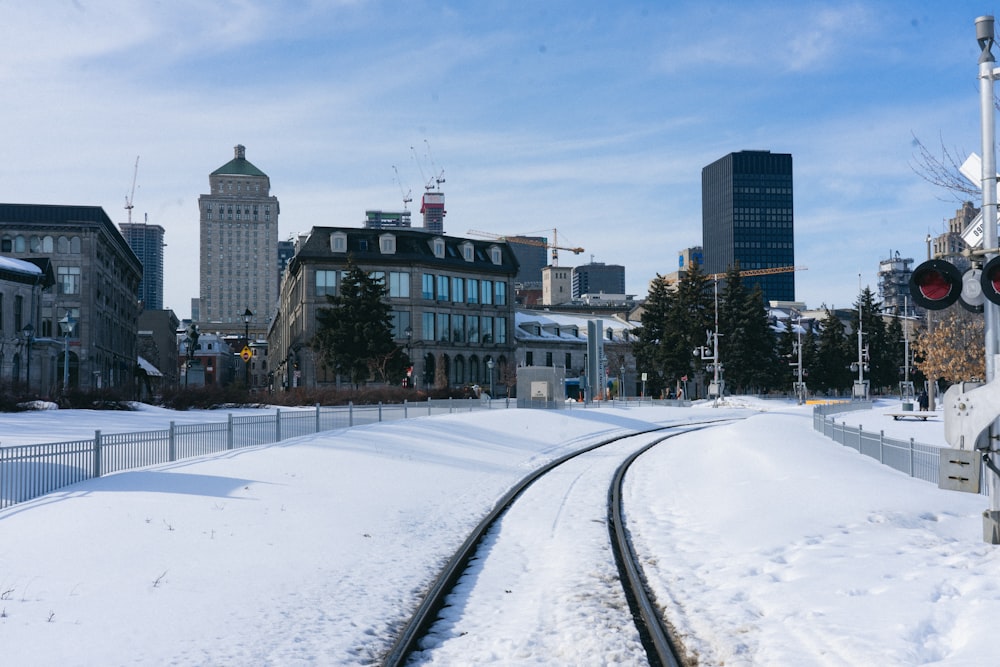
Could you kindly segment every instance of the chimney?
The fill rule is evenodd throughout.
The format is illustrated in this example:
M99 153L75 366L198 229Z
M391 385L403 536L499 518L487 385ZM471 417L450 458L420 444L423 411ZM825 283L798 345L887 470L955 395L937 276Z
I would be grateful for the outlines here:
M234 148L235 158L238 159L245 159L245 146L237 144Z

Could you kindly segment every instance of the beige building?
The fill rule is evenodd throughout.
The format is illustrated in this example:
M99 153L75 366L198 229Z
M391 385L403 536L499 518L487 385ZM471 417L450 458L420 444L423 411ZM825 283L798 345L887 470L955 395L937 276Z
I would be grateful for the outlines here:
M275 279L277 262L279 202L271 193L269 177L245 158L245 146L236 145L234 159L209 174L210 193L199 196L200 224L200 280L198 321L204 331L244 332L243 316L248 308L253 314L249 327L252 332L264 332L277 304L277 283Z
M384 279L392 311L395 341L409 353L413 365L411 386L422 389L438 386L489 385L491 372L497 382L506 369L513 370L515 345L513 284L519 265L507 242L481 241L430 233L423 230L316 227L296 241L296 251L282 282L280 306L268 335L269 360L275 388L333 386L342 381L325 368L310 344L316 332L316 310L329 305L327 295L336 295L350 256L356 265Z

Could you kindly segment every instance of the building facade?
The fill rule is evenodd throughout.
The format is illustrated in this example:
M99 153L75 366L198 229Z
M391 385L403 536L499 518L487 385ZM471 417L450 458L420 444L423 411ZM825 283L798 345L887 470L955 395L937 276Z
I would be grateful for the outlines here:
M57 379L45 378L46 382L62 386L61 370L68 371L69 388L94 389L106 387L132 388L137 357L138 288L142 275L142 264L101 207L17 204L0 204L0 254L36 263L50 263L56 282L52 289L38 291L27 315L21 315L25 325L31 322L36 345L46 341L62 342L69 351L68 364L64 364L64 350L59 350ZM60 320L72 326L68 336L62 333Z
M278 261L278 217L280 212L278 199L270 194L270 178L245 158L245 146L236 145L234 159L212 172L209 177L210 193L199 196L200 224L200 281L198 319L205 329L243 330L243 314L249 309L253 315L250 326L253 331L263 332L277 305L277 282L274 276Z
M335 386L342 380L329 371L310 344L317 330L317 310L329 305L326 295L336 295L349 258L359 267L385 280L392 312L395 342L408 353L412 363L411 385L418 389L486 383L492 373L497 377L513 370L514 329L513 282L519 266L509 246L505 242L472 240L412 230L382 230L336 227L317 227L300 237L281 289L279 309L268 335L269 360L275 388Z
M775 269L794 266L794 229L792 155L767 151L743 151L729 154L704 168L702 174L703 252L705 273L724 273L732 267L747 270ZM795 301L795 271L789 271L746 277L743 283L751 290L757 285L761 285L765 301Z
M143 270L139 290L139 297L143 308L156 311L163 309L164 263L164 237L165 231L162 226L145 223L121 223L119 226L122 234L128 244L140 261Z

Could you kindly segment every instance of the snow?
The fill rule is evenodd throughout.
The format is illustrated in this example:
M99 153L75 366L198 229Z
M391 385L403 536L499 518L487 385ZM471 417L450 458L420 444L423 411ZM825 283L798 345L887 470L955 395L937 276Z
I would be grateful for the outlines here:
M446 560L511 484L547 460L627 429L731 417L737 421L671 438L639 458L625 484L628 524L652 588L699 665L991 664L995 660L990 627L1000 613L1000 550L981 541L985 497L938 490L827 439L812 429L811 406L733 398L718 406L482 411L365 426L106 476L0 511L0 637L5 665L357 665L378 663ZM541 480L526 493L489 538L417 661L432 664L635 664L644 660L608 560L603 508L608 472L620 457L610 452ZM225 413L147 409L135 413L51 410L0 416L2 445L88 437L97 429L108 432L163 428L171 421L223 421ZM874 410L838 415L837 420L929 444L944 445L941 420L895 422L884 414L898 410L898 401L879 401Z

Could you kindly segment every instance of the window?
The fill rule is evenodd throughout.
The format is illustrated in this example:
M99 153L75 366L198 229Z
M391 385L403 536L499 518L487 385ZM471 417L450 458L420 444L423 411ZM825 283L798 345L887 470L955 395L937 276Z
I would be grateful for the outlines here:
M60 286L60 294L80 294L80 267L72 267L62 266L58 268L58 282Z
M479 324L480 318L477 316L468 316L467 339L468 343L479 343Z
M436 315L437 321L438 340L444 342L450 342L450 318L449 314L443 313L439 313Z
M467 303L478 303L479 299L479 281L476 279L467 279L466 284Z
M13 239L9 237L4 237L0 242L0 252L13 252Z
M444 239L439 238L435 238L432 242L432 250L435 257L440 258L445 258L445 243Z
M449 284L450 282L448 276L438 275L437 278L437 289L436 298L440 301L447 301L449 298Z
M30 252L35 253L41 252L41 239L36 235L32 235L29 240L29 244Z
M337 277L337 271L329 270L318 270L315 272L316 290L316 297L336 295L337 291L336 279Z
M386 275L384 271L373 271L369 273L369 278L374 282L384 286L386 283Z
M525 366L534 366L533 351L525 351Z
M454 277L452 280L452 301L456 303L464 303L464 278Z
M421 339L427 341L431 341L435 340L435 314L431 312L424 312L422 315L422 334Z
M22 329L23 307L24 298L20 295L15 295L14 300L14 331L19 334Z
M26 251L26 244L25 237L20 235L16 235L14 239L14 252L22 253Z
M490 246L490 257L493 264L498 265L502 265L502 254L501 249L497 246Z
M545 364L548 368L553 366L553 353L551 352L546 352L545 355Z
M330 245L331 252L342 253L347 251L347 237L346 233L340 232L331 234Z
M389 296L399 298L409 298L410 294L410 274L407 272L389 272Z
M502 317L494 318L494 327L496 342L499 344L506 344L507 340L506 318Z
M380 237L380 251L384 254L394 254L396 251L396 239L394 235L390 234L386 234L381 236Z
M411 316L410 311L394 311L391 312L393 324L393 337L398 340L403 340L409 342L406 335L406 328L411 328L412 335Z
M506 305L506 283L502 282L495 282L495 305Z
M421 295L423 299L430 300L434 299L434 275L425 273L422 276L422 290Z
M493 319L489 317L483 317L481 320L481 329L482 343L489 344L493 342Z
M458 343L465 341L465 315L451 315L452 331L452 341Z
M571 362L572 357L570 353L566 352L564 356L564 368L569 369L572 367Z
M470 243L463 243L461 247L462 256L465 261L470 262L474 261L474 246Z
M487 280L483 280L481 283L481 303L488 305L493 304L493 281Z

